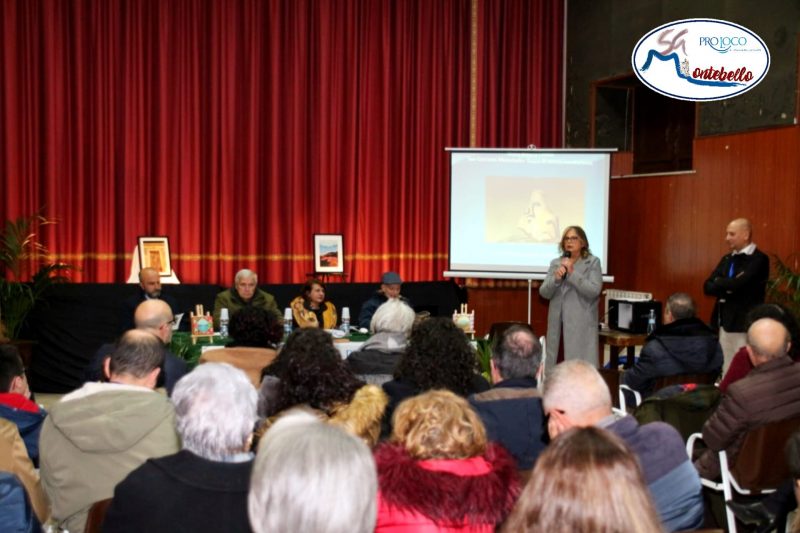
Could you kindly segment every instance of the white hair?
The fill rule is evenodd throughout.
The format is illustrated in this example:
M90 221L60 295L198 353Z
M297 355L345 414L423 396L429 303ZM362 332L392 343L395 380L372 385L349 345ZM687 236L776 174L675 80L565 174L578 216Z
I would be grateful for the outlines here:
M556 409L564 409L576 414L582 414L597 408L611 408L612 404L609 388L596 368L583 360L568 360L557 365L547 374L545 382L542 401L545 410Z
M339 428L322 422L310 413L292 410L277 421L266 434L260 446L252 472L248 505L250 524L256 533L279 531L309 531L324 533L372 532L376 522L377 476L374 461L370 450L362 441Z
M256 408L257 400L257 392L243 371L225 363L206 363L199 366L179 380L174 389L171 399L175 407L176 415L176 427L182 439L184 449L208 460L217 461L236 453L242 452L257 420Z
M391 298L377 308L370 322L370 330L374 333L384 332L409 334L413 326L416 315L410 306L398 298Z
M258 277L256 273L249 269L241 269L235 274L234 283L237 284L243 279L247 279L252 278L257 285L258 281Z

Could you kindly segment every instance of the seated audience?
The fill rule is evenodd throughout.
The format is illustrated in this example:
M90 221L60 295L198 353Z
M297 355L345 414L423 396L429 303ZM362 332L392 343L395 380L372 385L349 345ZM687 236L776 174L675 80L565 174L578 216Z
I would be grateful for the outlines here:
M391 440L380 445L375 452L379 489L376 532L393 531L455 531L492 532L505 518L512 508L520 490L514 461L500 445L488 443L483 424L465 399L445 390L430 391L402 402L395 413Z
M293 410L275 423L259 448L251 480L248 507L251 527L255 533L291 532L340 533L372 533L375 524L377 483L374 463L369 448L360 440L336 427L323 423L311 414L297 410Z
M13 474L23 487L38 522L43 525L50 517L50 508L47 496L42 486L39 474L29 457L24 443L15 424L7 420L0 419L0 472ZM5 498L0 496L0 525L10 523L5 520L19 518L19 512L16 517L7 515L8 511L15 511L6 508L3 504ZM6 494L4 490L0 490L0 494ZM0 530L4 530L1 526Z
M39 441L41 428L47 413L32 400L22 360L16 347L9 344L1 344L0 349L0 418L5 419L15 424L25 444L29 458L37 466L39 461Z
M598 428L572 428L553 441L541 456L513 511L502 529L506 532L588 533L601 532L652 533L664 531L646 487L637 459L620 439L612 433Z
M783 306L776 304L760 304L748 313L745 320L747 328L755 321L762 318L770 318L778 321L786 327L789 333L791 343L788 352L789 357L796 362L800 359L800 341L800 327L793 314ZM730 366L719 385L721 392L726 393L729 386L748 375L754 367L750 360L746 346L743 346L734 356Z
M230 318L229 333L232 339L225 348L214 349L204 351L199 360L200 364L211 362L228 363L244 371L248 376L255 387L260 387L262 370L273 362L277 354L277 346L283 335L282 325L273 315L261 308L253 307L246 307L235 313Z
M657 378L682 374L710 374L719 375L723 362L723 353L717 337L707 325L695 316L695 303L687 293L675 293L668 298L664 310L663 323L648 338L634 366L624 372L620 379L622 383L639 392L645 398L654 392L653 387Z
M141 269L138 276L139 280L139 289L135 295L124 301L121 319L121 333L135 327L134 318L134 313L139 304L147 300L156 299L162 300L170 306L171 312L175 313L178 309L175 300L169 295L164 293L162 289L160 272L155 269L150 267L146 267Z
M218 331L221 309L226 308L231 316L243 308L248 307L260 307L274 315L277 320L281 320L282 316L272 295L258 288L258 277L256 273L248 269L242 269L235 274L234 287L218 294L215 299L213 315L214 327Z
M123 335L117 348L104 363L111 381L107 383L91 382L65 396L53 406L43 425L40 442L40 458L42 482L52 503L52 514L56 526L79 532L84 530L88 510L94 502L112 497L114 487L132 471L150 458L176 453L181 445L175 429L174 410L168 399L154 390L164 355L161 339L146 331L130 330Z
M411 307L410 301L400 294L401 286L403 282L399 275L395 272L386 272L382 275L380 288L376 293L363 303L360 309L358 320L359 327L364 328L369 328L371 323L372 317L380 305L392 299L398 299L405 302Z
M156 387L164 386L170 395L176 383L188 370L187 363L168 349L173 333L174 316L169 305L159 299L143 301L136 309L134 317L137 330L151 333L162 341L165 353L161 372ZM102 346L98 349L85 373L86 381L108 381L108 375L104 373L105 363L116 346L110 343Z
M763 318L754 322L747 331L747 351L754 368L747 376L730 386L715 411L703 427L702 435L707 449L695 463L701 477L714 480L720 476L718 452L725 449L730 463L734 463L747 431L760 425L795 417L800 414L800 365L795 365L787 354L790 344L788 331L784 325L773 319Z
M596 426L610 431L622 439L638 457L648 487L664 527L668 531L690 530L699 527L703 520L703 503L700 480L688 457L683 440L677 430L661 421L640 425L633 416L619 416L613 413L609 388L595 367L583 361L571 360L556 366L546 379L543 400L544 409L549 418L548 429L551 439L570 428Z
M338 318L336 308L333 303L325 300L325 288L322 282L317 279L310 279L304 285L301 295L292 300L290 306L292 311L294 327L306 328L311 327L328 329L332 329L337 326Z
M380 422L388 400L380 387L365 384L354 376L342 359L338 350L334 347L332 336L320 328L296 329L288 338L275 363L266 369L266 374L278 377L276 399L272 404L274 411L264 414L271 416L297 406L304 406L313 410L320 416L362 438L371 446L376 443L380 433ZM270 425L269 419L259 433L263 433Z
M107 512L103 532L163 532L180 531L207 532L249 532L247 501L253 457L249 451L256 414L257 393L243 372L229 365L210 363L199 367L179 381L171 398L175 408L177 430L181 438L183 450L173 455L150 459L127 476L115 489L113 501Z
M377 384L390 380L406 347L415 319L415 313L407 304L397 298L387 301L379 307L373 316L370 325L371 336L358 350L351 353L346 361L351 370L357 375L369 382Z
M490 363L494 385L491 390L470 396L469 400L483 421L489 438L503 445L514 457L520 470L530 470L548 441L547 432L537 380L540 375L542 359L542 347L532 330L527 325L514 325L506 330L493 347Z
M393 411L402 400L432 389L447 389L463 397L488 390L491 386L478 372L476 353L463 331L456 326L449 317L435 317L418 323L412 330L409 343L394 373L394 379L382 385L390 399L384 418L383 432L387 436Z

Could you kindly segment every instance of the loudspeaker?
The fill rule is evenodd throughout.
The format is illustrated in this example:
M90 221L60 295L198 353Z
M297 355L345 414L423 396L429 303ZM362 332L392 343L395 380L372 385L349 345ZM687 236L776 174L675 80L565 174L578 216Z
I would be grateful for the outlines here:
M655 300L643 301L635 301L611 299L608 306L609 320L609 327L612 329L639 334L643 334L647 332L648 321L652 310L653 311L657 328L662 322L662 306L661 302Z

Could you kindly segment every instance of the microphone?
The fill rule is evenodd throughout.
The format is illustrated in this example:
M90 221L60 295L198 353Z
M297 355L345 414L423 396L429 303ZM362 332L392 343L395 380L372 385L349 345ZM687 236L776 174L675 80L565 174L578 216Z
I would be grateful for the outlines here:
M571 256L570 252L568 251L564 251L562 255L562 259L569 259ZM562 280L566 280L567 276L568 276L568 272L565 271L564 275L562 276Z

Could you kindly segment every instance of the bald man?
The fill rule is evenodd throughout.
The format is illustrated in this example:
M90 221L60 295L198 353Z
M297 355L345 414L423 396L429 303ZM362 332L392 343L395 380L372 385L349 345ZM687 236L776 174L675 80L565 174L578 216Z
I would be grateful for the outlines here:
M746 332L745 318L748 312L757 305L764 302L767 281L769 276L769 258L752 243L752 225L746 218L739 218L730 222L727 227L725 240L732 251L724 256L704 284L704 293L717 298L710 322L713 328L719 328L719 335L724 357L723 372L727 372L734 354L746 343Z
M664 527L668 531L693 530L702 525L703 517L702 487L699 477L686 452L682 437L673 427L661 422L653 422L640 426L634 417L628 415L620 416L612 412L611 396L607 385L597 370L590 364L581 360L570 360L558 365L547 375L543 396L543 407L548 419L548 430L551 440L570 428L594 426L606 429L621 437L639 459L643 474Z
M170 395L178 380L188 371L186 362L172 353L167 349L172 337L172 329L174 318L171 308L167 303L159 299L144 300L135 310L134 315L135 329L151 333L160 339L165 349L163 371L159 376L158 386L164 386ZM114 344L104 344L96 353L85 373L85 381L107 381L108 373L104 371L104 365L114 348Z
M800 365L795 365L787 353L790 345L789 334L785 327L776 320L765 318L753 323L747 333L747 352L754 369L744 378L732 384L715 411L703 427L703 437L708 449L695 463L700 475L709 479L716 479L720 474L718 452L723 449L727 451L729 463L733 464L747 431L761 425L794 417L800 415Z
M165 301L170 307L173 313L177 310L176 303L172 297L164 293L162 289L160 273L153 268L147 267L140 270L139 275L139 289L136 294L127 299L123 304L122 314L120 318L121 332L126 331L135 327L134 320L134 313L138 305L143 301L156 299Z

